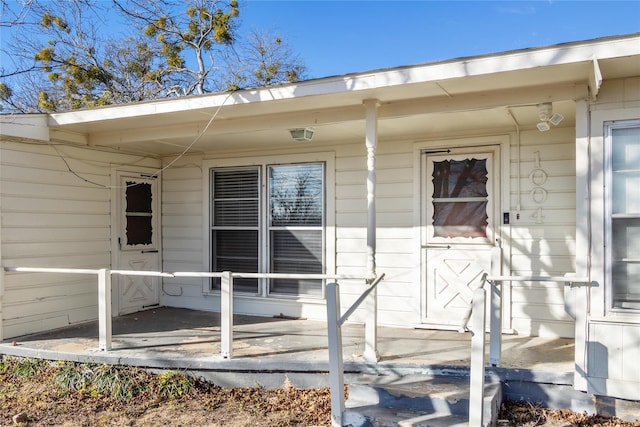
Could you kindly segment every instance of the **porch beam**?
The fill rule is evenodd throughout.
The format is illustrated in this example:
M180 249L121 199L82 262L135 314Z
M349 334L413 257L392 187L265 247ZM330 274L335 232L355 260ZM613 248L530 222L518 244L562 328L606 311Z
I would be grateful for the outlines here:
M458 94L454 97L443 95L379 102L377 112L377 120L391 119L431 113L452 113L502 108L506 106L529 105L545 102L552 102L570 99L580 99L588 96L588 81L580 83L534 86L530 88L500 90L479 94ZM206 132L206 136L232 134L245 130L260 131L277 127L288 128L297 126L301 123L309 123L318 126L362 120L361 106L355 103L335 108L316 108L288 113L278 113L255 115L248 117L230 119L218 118L215 127ZM88 145L97 145L125 147L130 144L153 140L167 144L166 139L184 139L189 141L197 136L205 125L206 120L199 122L183 124L168 124L163 126L143 127L124 131L116 130L95 131L88 135ZM186 144L174 144L184 147Z
M375 277L376 273L376 201L375 197L376 185L375 158L377 145L378 133L377 125L378 121L377 113L379 102L377 99L367 99L363 101L365 108L366 120L365 141L367 152L367 269L368 277ZM363 355L366 361L377 361L379 357L377 349L377 289L373 289L366 301L365 306L366 313L365 332L365 349Z

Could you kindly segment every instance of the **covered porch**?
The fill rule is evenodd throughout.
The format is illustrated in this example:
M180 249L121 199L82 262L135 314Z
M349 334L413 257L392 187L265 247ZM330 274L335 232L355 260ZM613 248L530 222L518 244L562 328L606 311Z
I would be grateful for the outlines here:
M329 366L326 322L314 320L279 317L234 316L233 358L222 358L221 353L221 313L175 308L163 307L113 318L112 348L108 351L99 350L98 321L84 323L42 333L13 338L0 343L0 354L79 362L118 364L155 368L198 371L218 384L225 386L280 386L285 377L299 387L327 386ZM363 356L365 344L365 328L362 324L348 323L342 329L346 383L350 376L362 374L386 375L427 374L449 374L468 375L471 353L471 334L449 331L408 328L378 327L378 349L380 358L378 362L367 362ZM501 367L487 369L501 377L519 381L554 380L565 384L573 379L574 340L569 338L526 337L506 334L503 338Z

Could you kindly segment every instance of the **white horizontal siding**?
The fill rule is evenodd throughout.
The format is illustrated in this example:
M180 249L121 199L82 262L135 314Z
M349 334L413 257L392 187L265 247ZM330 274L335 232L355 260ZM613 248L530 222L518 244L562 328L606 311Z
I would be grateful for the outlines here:
M416 284L413 280L416 263L414 253L412 228L413 216L412 159L411 144L405 143L400 147L396 143L380 149L377 158L378 256L378 270L386 272L386 278L379 288L379 295L390 298L379 309L380 320L401 318L397 313L415 304ZM203 174L208 173L200 168L200 160L195 158L181 159L177 168L165 171L163 175L163 268L168 271L202 270L203 242L202 236L207 218L203 217ZM326 148L335 152L335 188L327 190L335 196L336 214L336 273L362 275L366 273L366 229L367 225L366 154L363 145L345 145ZM164 280L163 304L195 308L217 309L213 299L202 294L202 279L171 278ZM354 298L367 288L365 284L347 281L342 287L344 306L348 306ZM325 317L324 310L311 307L309 312ZM281 300L280 304L283 310L293 302ZM417 313L411 322L417 322L420 317ZM271 301L264 306L278 307ZM204 157L211 158L216 157L213 152ZM233 157L232 153L225 153L225 157ZM408 323L405 315L402 324ZM239 307L250 307L247 303ZM358 320L358 314L352 320Z
M521 141L520 218L515 220L517 178L516 171L515 146L511 147L511 159L509 183L511 210L514 214L510 231L512 238L510 250L505 253L511 274L562 274L573 270L575 262L575 212L574 145L572 129L554 128L553 133L523 132ZM414 183L414 147L411 141L379 142L376 157L377 272L386 274L378 289L380 323L402 325L419 323L421 319L420 306L422 291L419 229L415 229L416 207ZM207 219L203 214L203 173L199 161L195 156L176 169L166 171L163 177L163 226L165 271L202 270L202 237ZM335 197L336 245L336 273L360 275L366 272L367 248L367 224L366 151L363 143L323 147L335 152L335 188L328 189L329 196ZM525 286L513 287L512 324L521 334L572 335L573 324L564 312L562 285L554 285L540 288ZM165 280L164 303L194 308L207 307L211 310L216 299L202 295L202 280L173 278ZM529 172L535 168L535 154L540 151L540 164L547 174L545 184L546 198L541 206L528 197L535 186L529 181ZM366 284L348 282L341 286L344 309L365 289ZM543 223L538 225L536 215L542 206ZM352 320L362 321L362 310L357 310ZM283 309L292 307L292 301L279 301ZM270 300L266 307L278 307L277 300ZM251 311L251 303L239 305ZM215 158L217 153L208 153L205 158ZM233 153L224 153L224 157L233 158ZM298 303L302 312L306 303ZM237 153L239 158L247 153Z
M393 141L388 143L380 142L376 155L376 238L376 268L379 273L385 273L385 278L378 286L378 319L381 324L404 325L418 323L420 318L419 289L420 283L415 281L416 273L420 268L419 253L414 246L414 229L413 148L410 142ZM364 149L357 160L350 157L342 158L342 150L336 150L336 183L337 265L339 273L358 274L365 270L367 245L366 154ZM361 286L342 289L344 306L348 306L365 288ZM358 309L351 320L363 321L363 312Z
M0 163L2 214L2 263L7 266L90 268L110 267L110 237L111 171L113 166L131 164L157 167L159 162L139 156L109 153L95 149L58 145L58 150L69 166L61 158L51 146L2 141ZM4 338L50 329L97 318L97 277L89 275L68 275L45 273L28 273L6 272L5 277L5 294L3 299L2 322ZM69 167L78 175L71 174Z
M206 220L203 216L203 199L201 159L193 157L185 157L163 173L162 202L163 226L163 270L168 271L208 271L208 265L203 265L203 235ZM219 311L219 305L212 302L211 298L203 295L203 279L193 278L168 278L163 280L162 304L166 305L214 311Z
M512 139L510 173L510 205L511 217L508 265L510 269L507 273L518 276L539 275L559 276L575 271L575 138L573 129L566 127L543 133L536 130L521 132L519 175L518 179L518 148L514 137ZM511 298L512 327L520 334L531 335L574 336L574 320L564 311L564 293L563 284L531 283L512 283L511 288Z

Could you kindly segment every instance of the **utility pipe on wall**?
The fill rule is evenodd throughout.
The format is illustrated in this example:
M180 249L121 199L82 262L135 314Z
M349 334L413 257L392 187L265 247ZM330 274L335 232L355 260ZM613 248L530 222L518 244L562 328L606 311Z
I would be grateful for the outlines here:
M519 219L519 216L521 208L521 158L521 144L520 127L511 110L508 107L507 112L515 126L516 130L516 153L517 175L517 198L516 209L517 215L516 219Z

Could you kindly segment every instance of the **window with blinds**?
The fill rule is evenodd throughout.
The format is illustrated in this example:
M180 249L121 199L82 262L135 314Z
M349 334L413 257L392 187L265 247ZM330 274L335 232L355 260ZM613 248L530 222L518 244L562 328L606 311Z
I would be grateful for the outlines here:
M325 212L324 163L304 163L302 164L270 165L235 168L216 168L211 170L211 271L291 273L295 274L324 273L324 222ZM234 291L261 295L322 297L322 280L310 279L274 279L266 281L255 279L234 279ZM220 290L220 279L212 279L211 290ZM261 175L264 171L268 179L266 188L261 187ZM261 213L262 199L266 198L267 213Z
M610 126L608 134L608 155L607 168L609 187L608 200L609 204L608 245L609 251L608 255L610 266L610 287L611 302L614 309L625 309L640 310L640 122L636 121L632 123L622 123L618 122Z
M259 272L259 247L260 191L259 168L255 167L250 168L216 169L212 170L211 175L212 200L211 237L212 271L253 272ZM234 279L234 291L251 293L255 294L259 293L258 279ZM215 277L212 281L212 290L220 290L220 279Z
M268 167L269 183L269 221L270 271L277 273L294 273L319 274L323 273L324 258L323 241L324 209L324 172L322 164L298 164L296 165L274 165ZM302 279L275 279L270 281L269 294L297 295L322 297L322 280Z

